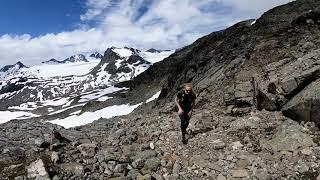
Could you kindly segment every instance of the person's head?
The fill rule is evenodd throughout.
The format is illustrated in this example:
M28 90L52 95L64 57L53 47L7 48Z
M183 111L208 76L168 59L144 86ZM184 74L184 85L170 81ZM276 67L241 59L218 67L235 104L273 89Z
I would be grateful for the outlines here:
M190 83L185 83L184 86L184 90L185 94L190 94L192 91L192 84Z

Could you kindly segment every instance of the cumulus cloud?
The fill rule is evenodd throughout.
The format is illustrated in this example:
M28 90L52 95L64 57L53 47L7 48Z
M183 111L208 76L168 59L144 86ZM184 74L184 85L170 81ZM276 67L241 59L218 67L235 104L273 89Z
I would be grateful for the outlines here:
M77 53L91 52L96 50L103 52L108 46L129 46L139 48L152 48L167 49L178 48L189 44L198 38L211 32L225 28L239 21L251 18L256 18L269 9L278 5L286 3L292 0L183 0L163 0L159 1L153 0L86 0L85 6L87 10L84 14L79 17L82 21L81 28L68 32L63 32L56 34L49 34L37 37L32 37L28 34L15 36L9 35L0 36L0 65L12 64L21 59L26 65L32 65L51 58L55 58L60 60ZM97 26L86 28L92 22Z

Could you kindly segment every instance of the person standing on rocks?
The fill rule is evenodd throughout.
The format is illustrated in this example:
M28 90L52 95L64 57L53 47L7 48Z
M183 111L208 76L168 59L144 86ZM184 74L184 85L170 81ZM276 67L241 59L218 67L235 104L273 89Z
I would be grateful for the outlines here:
M182 144L187 144L186 134L187 132L187 128L189 124L190 119L192 115L193 105L194 107L196 96L192 90L192 84L190 83L186 83L185 82L183 91L179 92L175 98L176 105L178 106L178 114L180 118L181 122Z

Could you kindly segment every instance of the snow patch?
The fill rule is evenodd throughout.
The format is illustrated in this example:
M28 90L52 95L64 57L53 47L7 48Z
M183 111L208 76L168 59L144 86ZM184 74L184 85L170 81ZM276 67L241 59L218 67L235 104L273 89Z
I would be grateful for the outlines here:
M42 102L43 104L43 106L60 106L65 104L68 103L68 99L70 98L60 98L62 99L54 100L49 100Z
M113 51L122 57L132 56L131 55L133 54L131 50L124 48L114 48Z
M85 104L86 103L81 103L83 104L80 104L73 106L63 109L57 110L59 111L55 111L47 115L53 115L58 114L67 110L77 107L84 106Z
M81 99L77 102L86 102L92 100L97 99L107 94L113 93L121 90L126 90L129 88L119 88L112 86L110 87L109 87L100 91L96 92L97 91L94 91L85 95L81 96Z
M96 100L102 102L108 100L108 99L112 99L112 97L104 96L102 97L101 97L98 99Z
M146 99L146 103L148 103L158 98L161 92L160 90L159 92L158 92L152 96L152 97L147 100Z
M82 110L77 110L79 111L76 111L72 113L69 114L71 115L76 115L80 113L81 111Z
M140 54L141 57L150 62L154 64L155 63L161 61L166 58L168 57L176 51L174 50L170 50L172 51L163 51L159 53L143 52Z
M90 72L90 70L96 66L99 62L101 60L93 60L95 61L84 62L80 62L61 64L50 64L52 65L44 64L30 67L30 68L21 68L18 75L21 76L35 76L35 77L47 79L52 77L63 76L80 75L84 75Z
M25 119L33 117L39 117L39 116L32 113L21 111L17 111L13 112L9 111L0 111L0 115L1 119L0 120L0 124L5 123L11 120L16 119Z
M21 105L17 106L8 107L8 109L22 110L26 110L28 111L37 109L38 107L35 102L26 102L28 103L19 104Z
M138 104L130 106L129 104L110 106L105 108L94 112L86 112L80 115L73 115L63 119L58 119L50 121L48 122L55 124L68 128L79 126L80 126L91 123L96 120L100 118L109 118L117 116L125 115L130 113L135 109L143 103Z

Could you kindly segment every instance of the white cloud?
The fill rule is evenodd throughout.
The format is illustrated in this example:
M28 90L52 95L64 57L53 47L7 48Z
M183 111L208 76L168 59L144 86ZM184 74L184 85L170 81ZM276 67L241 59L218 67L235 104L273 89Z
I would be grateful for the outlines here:
M93 28L81 28L68 32L63 32L56 34L49 34L37 37L32 37L26 34L18 36L6 35L0 36L0 66L7 64L12 64L21 59L27 65L32 65L51 58L55 58L60 60L77 53L98 50L102 52L109 46L130 46L140 48L150 48L152 47L164 49L176 48L190 44L196 39L209 33L229 26L241 20L258 17L267 10L278 5L286 3L292 0L188 0L163 0L159 1L151 0L86 0L85 6L87 10L80 18L83 22L81 27L88 27L87 23L94 21L97 26ZM141 15L141 9L145 12Z
M20 60L27 65L32 65L40 62L46 60L53 58L60 60L62 60L74 54L78 53L82 53L87 51L96 49L102 51L108 46L104 38L104 34L101 30L92 29L84 31L82 30L77 30L70 32L64 32L57 34L46 34L48 35L33 38L29 35L13 36L8 35L4 35L0 37L0 57L1 61L0 64L4 65L7 64L12 64Z

